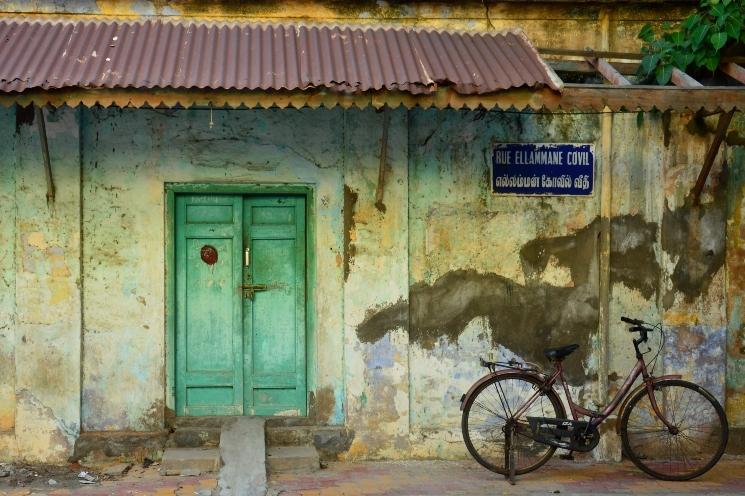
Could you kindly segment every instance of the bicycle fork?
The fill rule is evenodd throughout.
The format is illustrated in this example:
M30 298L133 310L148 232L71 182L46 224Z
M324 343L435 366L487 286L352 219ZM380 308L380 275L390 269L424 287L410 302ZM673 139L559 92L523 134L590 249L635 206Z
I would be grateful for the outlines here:
M508 474L509 475L505 475L511 485L515 485L515 472L516 468L514 435L515 431L515 424L508 420L507 432L505 434L505 468Z

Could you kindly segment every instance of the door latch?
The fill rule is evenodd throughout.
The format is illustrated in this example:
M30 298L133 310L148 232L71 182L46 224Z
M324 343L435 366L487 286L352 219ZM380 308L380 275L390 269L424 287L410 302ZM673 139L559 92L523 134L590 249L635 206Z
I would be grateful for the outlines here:
M250 284L246 285L241 285L244 294L244 298L253 300L255 292L261 291L265 291L269 288L264 284Z

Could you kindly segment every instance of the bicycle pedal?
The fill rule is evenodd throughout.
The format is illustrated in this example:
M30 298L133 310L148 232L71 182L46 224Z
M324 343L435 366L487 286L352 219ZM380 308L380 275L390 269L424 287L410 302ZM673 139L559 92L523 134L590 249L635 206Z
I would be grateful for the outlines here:
M574 461L575 459L572 453L570 452L571 453L564 454L560 454L559 457L560 459L565 460Z

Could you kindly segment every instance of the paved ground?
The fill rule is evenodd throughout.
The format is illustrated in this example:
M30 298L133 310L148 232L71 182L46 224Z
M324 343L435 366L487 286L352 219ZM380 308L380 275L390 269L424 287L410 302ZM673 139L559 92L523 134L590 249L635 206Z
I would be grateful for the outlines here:
M745 459L724 458L710 473L694 481L682 483L662 482L650 478L629 463L613 464L593 464L585 462L568 462L555 459L537 471L517 478L516 486L510 486L503 477L488 471L471 461L456 462L436 461L332 464L329 468L310 475L275 477L271 483L269 496L289 496L298 495L311 496L364 495L389 496L420 495L461 495L465 496L537 494L697 494L745 494Z
M710 472L696 481L681 483L664 482L653 480L628 463L616 464L593 464L585 462L568 462L555 459L534 473L518 478L517 486L511 486L500 476L490 473L471 461L425 461L334 463L326 469L312 474L286 475L275 477L270 481L268 496L334 496L341 495L350 496L463 495L509 495L592 494L596 496L607 494L733 494L745 495L745 458L725 458ZM57 487L49 487L46 475L24 487L10 487L0 479L0 495L79 495L84 496L123 495L171 495L208 496L218 484L214 476L190 477L160 477L156 465L147 469L135 467L122 479L105 481L92 486L81 486L73 477L61 481Z

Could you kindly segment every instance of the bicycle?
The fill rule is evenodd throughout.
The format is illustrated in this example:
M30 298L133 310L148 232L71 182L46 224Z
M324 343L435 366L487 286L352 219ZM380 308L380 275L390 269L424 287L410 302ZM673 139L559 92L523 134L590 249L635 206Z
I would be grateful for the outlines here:
M536 470L550 459L558 448L569 450L568 459L575 452L589 452L597 446L600 440L598 428L620 404L619 421L616 428L622 439L623 452L639 469L658 479L678 481L693 479L710 470L722 456L728 440L728 425L724 411L718 401L701 386L681 379L682 375L666 375L655 377L650 374L639 346L646 343L649 354L648 334L658 328L662 334L662 325L654 326L641 320L622 317L622 321L632 326L628 332L640 334L633 340L637 362L612 400L599 412L584 408L574 403L564 376L562 365L564 359L580 347L576 344L544 350L544 354L554 365L554 373L548 374L532 363L480 361L490 372L475 383L461 399L463 437L468 451L485 468L503 475L514 485L515 477ZM563 404L554 388L557 381L561 383L573 419L568 419ZM663 332L652 369L664 343ZM641 374L642 383L632 390L632 385Z

